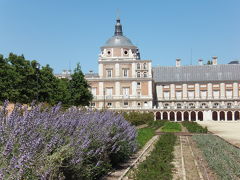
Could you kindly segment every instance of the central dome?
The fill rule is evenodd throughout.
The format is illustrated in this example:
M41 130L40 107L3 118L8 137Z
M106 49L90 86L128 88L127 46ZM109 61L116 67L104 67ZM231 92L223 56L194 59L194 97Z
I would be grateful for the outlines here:
M109 39L107 41L104 46L102 46L103 48L110 47L126 47L131 48L135 48L137 47L133 45L131 41L131 40L124 36L114 36Z
M134 48L138 48L132 44L131 40L124 36L123 37L122 26L120 22L120 19L117 19L117 22L115 26L115 31L114 36L107 40L107 41L104 46L100 47L103 48L119 47Z

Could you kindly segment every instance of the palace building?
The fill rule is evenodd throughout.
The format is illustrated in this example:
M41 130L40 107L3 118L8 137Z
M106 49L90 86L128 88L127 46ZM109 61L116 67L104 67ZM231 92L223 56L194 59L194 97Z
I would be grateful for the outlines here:
M94 97L91 106L98 109L108 108L113 110L140 111L149 111L154 112L156 120L166 119L174 121L178 121L189 120L189 121L214 120L218 121L223 120L240 120L240 65L238 61L234 61L228 64L218 64L218 57L213 57L211 65L204 65L201 59L197 65L182 66L180 58L176 60L176 66L162 66L152 67L151 60L141 60L139 50L123 33L122 26L118 18L116 22L114 35L102 46L98 61L99 73L90 72L84 76L90 84L92 93Z

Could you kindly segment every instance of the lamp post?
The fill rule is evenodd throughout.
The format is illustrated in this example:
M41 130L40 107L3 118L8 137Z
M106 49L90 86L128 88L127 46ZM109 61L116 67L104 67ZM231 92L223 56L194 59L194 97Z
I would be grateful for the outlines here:
M40 65L38 62L36 65L37 72L36 76L37 74L37 95L36 100L38 104L39 94L39 77Z
M104 110L105 108L105 88L103 89L104 99Z

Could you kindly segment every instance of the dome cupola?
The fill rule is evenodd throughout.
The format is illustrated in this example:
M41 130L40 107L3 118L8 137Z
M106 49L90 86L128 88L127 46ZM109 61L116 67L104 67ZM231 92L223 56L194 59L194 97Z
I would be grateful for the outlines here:
M120 20L121 19L117 18L115 28L114 36L113 36L107 40L105 44L101 48L101 49L108 48L113 48L117 47L124 48L131 48L136 49L137 47L133 45L133 44L130 39L126 38L128 37L123 36L122 26L120 22Z

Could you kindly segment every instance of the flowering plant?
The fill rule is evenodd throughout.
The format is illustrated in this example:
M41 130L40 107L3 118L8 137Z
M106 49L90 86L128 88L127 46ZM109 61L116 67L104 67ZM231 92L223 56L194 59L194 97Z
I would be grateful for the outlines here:
M63 112L60 104L48 109L37 106L32 106L30 111L20 105L16 105L12 113L8 114L6 110L8 102L5 102L0 112L0 179L91 179L98 178L107 172L114 165L129 158L132 153L136 151L136 129L125 120L122 115L109 111L102 111L82 110L73 107Z

